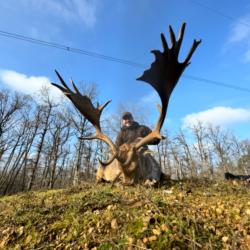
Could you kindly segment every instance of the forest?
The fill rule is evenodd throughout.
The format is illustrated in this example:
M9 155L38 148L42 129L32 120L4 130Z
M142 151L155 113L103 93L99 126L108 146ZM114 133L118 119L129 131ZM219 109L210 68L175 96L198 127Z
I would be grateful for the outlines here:
M1 88L0 93L0 194L3 195L32 190L63 188L76 185L83 181L93 182L98 164L97 158L104 159L108 154L108 148L103 142L95 140L89 141L80 139L93 133L93 129L91 125L69 102L62 99L56 102L50 95L48 89L42 89L39 95L33 97ZM180 180L190 178L205 177L211 179L223 179L225 172L247 175L250 171L250 143L248 138L241 140L231 133L222 128L199 123L189 129L188 133L181 129L175 135L166 129L161 130L166 139L152 149L155 157L158 161L164 173L174 180ZM101 122L102 128L111 138L115 138L120 128L119 114L122 110L122 106L116 115L106 115ZM82 84L82 92L90 98L93 103L97 102L98 96L95 84L86 85ZM145 121L145 116L141 113L137 115L141 121Z

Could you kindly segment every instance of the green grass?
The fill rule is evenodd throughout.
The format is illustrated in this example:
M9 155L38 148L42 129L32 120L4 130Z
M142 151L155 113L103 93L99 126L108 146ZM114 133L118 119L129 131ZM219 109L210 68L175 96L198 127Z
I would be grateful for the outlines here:
M74 188L66 189L24 193L11 196L0 197L0 249L136 249L250 249L250 188L243 183L221 182L215 182L200 180L193 180L155 188L146 188L141 186L127 187L85 183Z

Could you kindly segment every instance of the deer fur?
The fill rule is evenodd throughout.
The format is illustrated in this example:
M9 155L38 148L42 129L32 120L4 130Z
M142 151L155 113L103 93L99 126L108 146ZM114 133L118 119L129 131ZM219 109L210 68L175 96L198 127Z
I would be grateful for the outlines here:
M124 165L116 159L110 164L106 165L102 164L98 167L96 175L96 181L98 182L105 181L109 182L113 182L119 179L123 183L126 185L130 185L152 180L159 181L161 177L162 173L160 168L157 163L153 164L146 163L145 161L155 161L151 155L149 151L142 148L139 150L135 150L134 144L125 143L119 147L120 153L120 159L124 161L131 156L131 160L128 165Z

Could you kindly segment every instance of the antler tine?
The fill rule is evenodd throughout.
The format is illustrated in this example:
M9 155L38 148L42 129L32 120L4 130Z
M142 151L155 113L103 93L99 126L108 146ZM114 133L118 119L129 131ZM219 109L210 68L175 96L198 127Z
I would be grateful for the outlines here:
M176 49L178 52L179 55L180 48L183 40L186 24L187 23L183 23L179 32L177 43Z
M178 43L180 43L181 44L183 39L186 25L186 23L184 22L181 27L178 37Z
M163 45L164 52L169 50L168 44L165 37L163 33L161 33L162 47Z
M189 62L194 52L198 46L201 42L201 40L195 40L194 39L193 44L184 62L184 64L190 65L189 64L191 63Z
M103 110L111 101L110 99L109 101L108 101L104 104L98 107L98 108L100 112L100 114L101 114Z
M55 72L61 83L64 87L61 86L55 83L50 83L53 85L58 88L71 100L71 94L73 93L69 88L61 76L57 70L55 70Z
M59 89L66 95L70 94L70 92L66 91L68 90L59 85L55 83L51 83L51 84Z
M176 38L173 30L171 25L169 25L169 32L172 45L172 47L174 47L176 43Z
M98 158L99 163L103 166L106 166L112 163L117 157L118 153L113 154L112 156L108 161L104 162Z
M162 105L163 106L159 107L160 113L155 129L148 135L138 142L135 147L138 148L144 145L149 143L155 139L163 139L160 133L161 128L163 125L166 115L168 105L171 94L184 70L189 64L189 62L194 52L198 46L200 44L201 40L198 41L194 40L193 44L184 62L182 63L178 62L178 57L180 49L184 35L185 27L186 23L182 23L177 42L175 35L171 26L169 26L169 32L172 46L169 50L164 34L161 34L161 38L164 51L154 50L152 51L155 56L155 61L151 64L151 68L145 71L142 76L137 79L144 81L150 84L157 92L161 100Z
M57 75L60 81L68 92L72 93L72 92L67 85L57 70L55 70L55 72Z
M72 78L71 77L70 81L73 87L76 92L76 93L81 95L81 94L75 84Z

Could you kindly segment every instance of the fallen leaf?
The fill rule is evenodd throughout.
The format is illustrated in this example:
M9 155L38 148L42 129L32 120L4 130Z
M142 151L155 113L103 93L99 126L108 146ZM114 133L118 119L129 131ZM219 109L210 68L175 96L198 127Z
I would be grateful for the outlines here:
M156 241L157 239L158 238L154 235L149 237L148 236L148 241L152 242L150 241Z
M168 228L166 224L162 224L161 226L161 230L165 232L169 231L168 230Z
M26 244L29 244L32 239L32 236L30 235L28 235L25 241Z
M143 206L145 203L145 201L138 201L129 206L131 208L135 208Z
M161 234L161 230L157 228L156 228L152 230L153 234L156 235L160 235Z
M172 194L173 193L173 189L171 188L172 189L163 190L163 193L168 194Z
M128 244L130 245L134 243L134 238L130 237L128 239Z
M19 236L23 235L24 231L24 226L21 226L18 230Z
M116 219L113 219L111 222L111 228L114 229L118 229L118 224Z
M223 236L222 239L223 242L226 243L228 241L229 237L225 236Z
M250 209L247 209L246 212L247 215L250 215Z
M89 235L90 234L94 231L94 227L90 227L88 230Z

